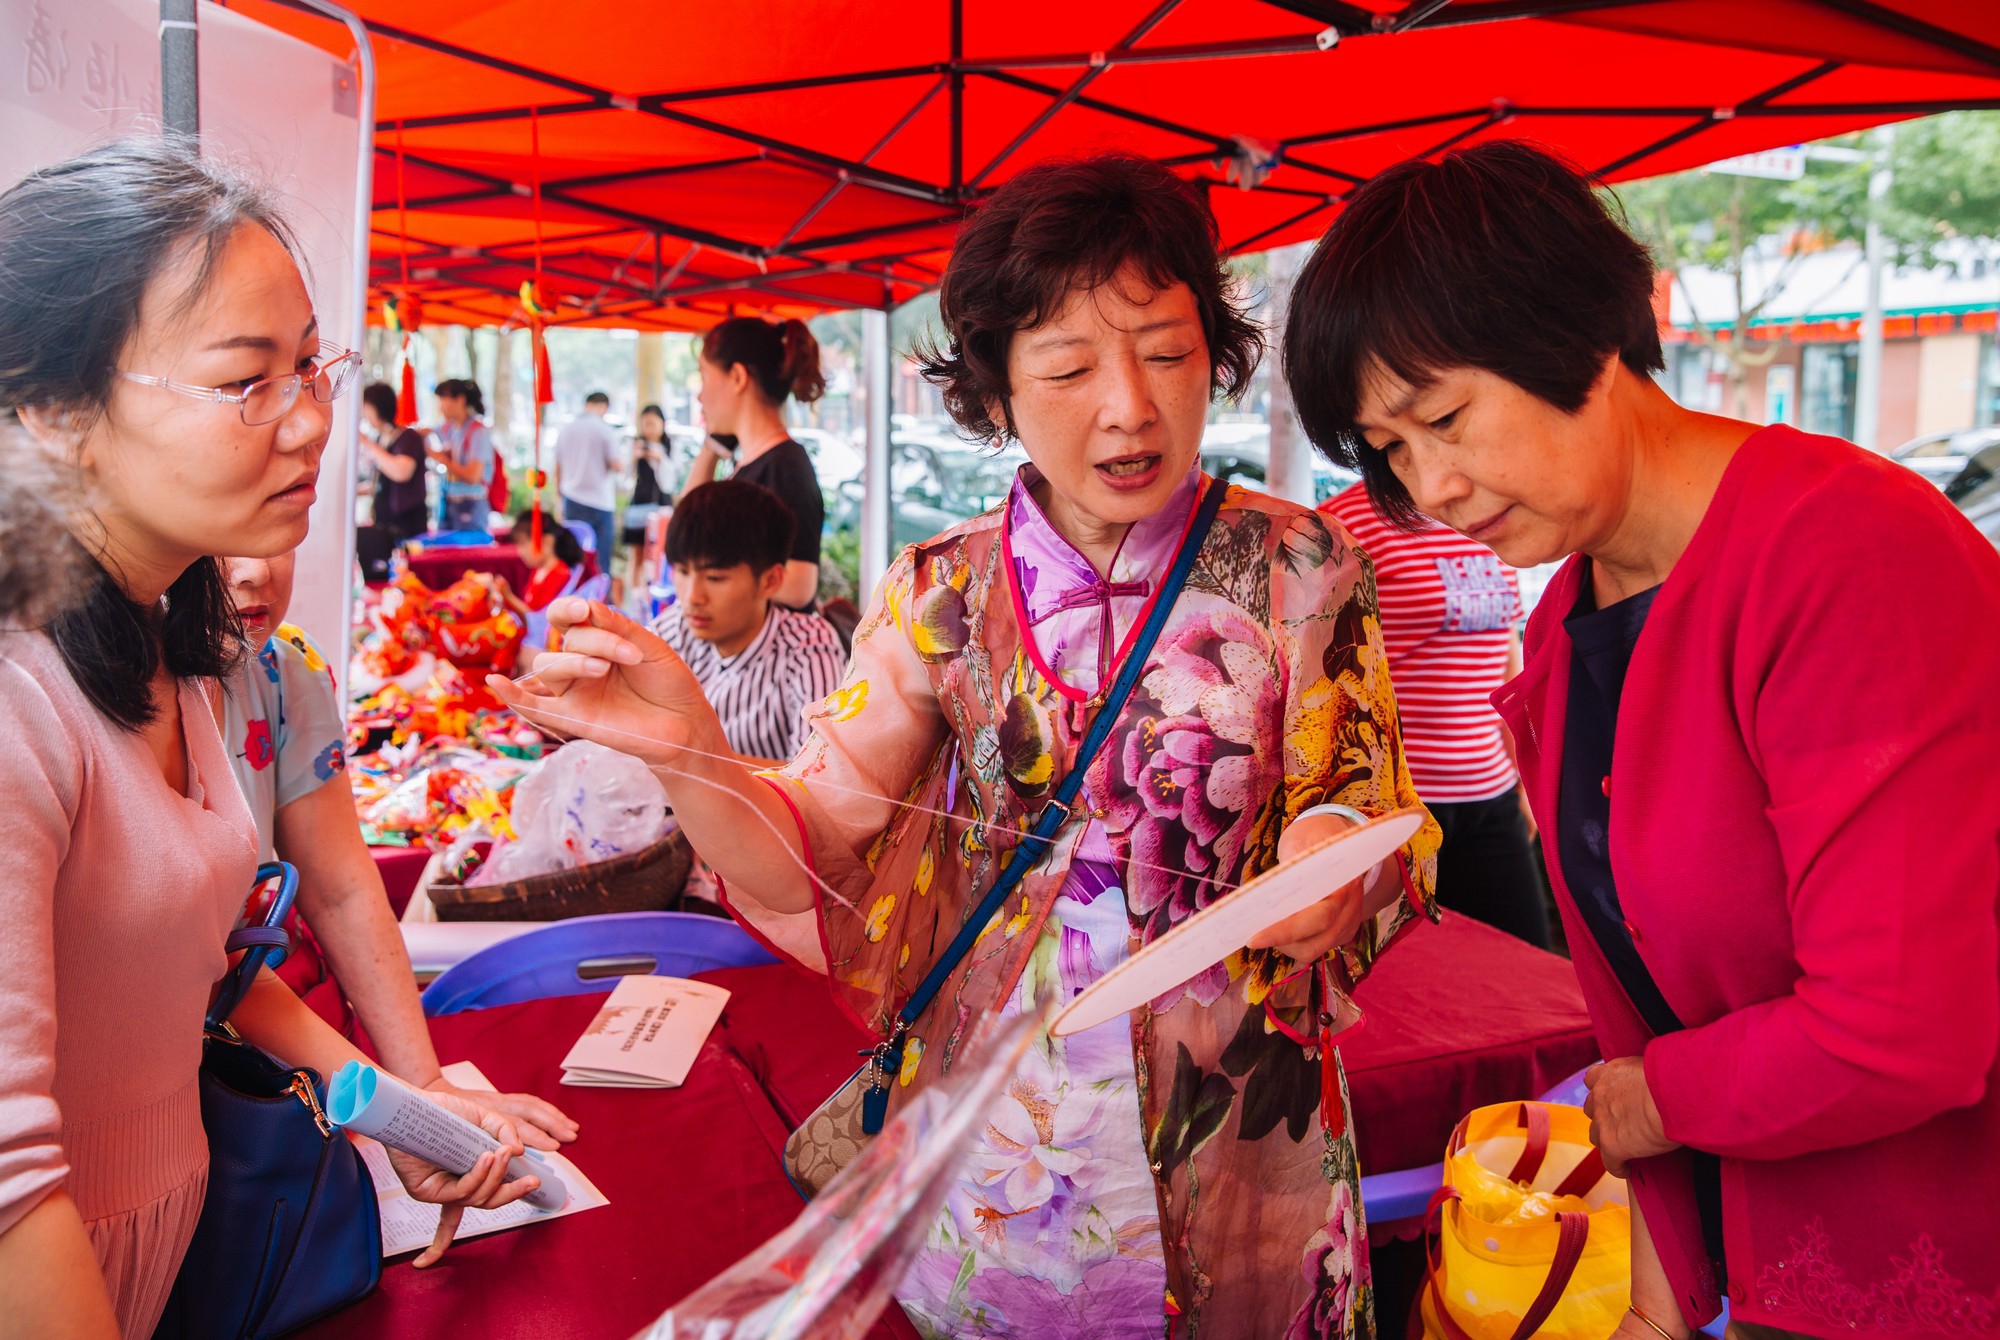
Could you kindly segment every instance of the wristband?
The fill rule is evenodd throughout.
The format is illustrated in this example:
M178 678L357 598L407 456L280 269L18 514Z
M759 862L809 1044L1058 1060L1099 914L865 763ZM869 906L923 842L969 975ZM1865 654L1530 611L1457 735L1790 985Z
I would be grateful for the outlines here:
M1334 803L1321 803L1308 807L1290 821L1297 822L1303 819L1324 814L1331 814L1346 818L1357 827L1365 825L1371 821L1369 817L1353 807Z
M1676 1340L1673 1336L1656 1322L1639 1309L1636 1305L1630 1305L1627 1310L1641 1322L1665 1340Z
M1295 823L1307 818L1322 815L1335 815L1346 819L1356 827L1364 826L1372 821L1370 817L1350 806L1334 803L1321 803L1308 807L1289 822ZM1364 890L1372 889L1381 876L1388 862L1386 858L1372 867L1362 881Z

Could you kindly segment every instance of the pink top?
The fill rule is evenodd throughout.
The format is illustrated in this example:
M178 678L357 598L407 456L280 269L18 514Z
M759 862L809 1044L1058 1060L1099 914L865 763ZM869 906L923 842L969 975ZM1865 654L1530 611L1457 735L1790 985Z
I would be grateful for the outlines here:
M1380 619L1411 775L1426 803L1474 802L1501 796L1516 786L1518 779L1490 696L1507 678L1509 658L1522 609L1518 578L1490 549L1438 524L1414 533L1394 528L1375 511L1363 486L1355 483L1318 509L1338 521L1373 561Z
M1129 526L1103 575L1056 530L1030 492L1043 478L1036 466L1023 464L1010 491L1003 538L1019 622L1031 634L1027 646L1043 676L1073 701L1083 701L1112 678L1126 643L1143 620L1192 520L1204 476L1193 468L1157 512Z
M77 688L49 639L38 633L0 630L0 795L0 851L8 876L0 882L0 1233L9 1230L51 1190L64 1185L86 1223L126 1337L150 1336L199 1215L208 1160L196 1085L202 1022L212 986L226 968L223 946L256 866L255 830L224 753L209 705L194 684L183 684L179 700L189 752L189 795L168 788L146 743L103 718Z
M1605 1057L1640 1055L1669 1138L1721 1156L1728 1295L1737 1318L1812 1334L1907 1339L2000 1331L2000 796L2000 637L2000 557L1932 486L1908 470L1840 441L1773 426L1752 435L1734 457L1694 537L1654 601L1623 686L1611 778L1611 864L1636 947L1686 1030L1652 1038L1577 913L1553 846L1571 650L1562 622L1579 592L1579 559L1558 573L1528 626L1525 671L1494 699L1514 731L1580 983ZM1690 1322L1713 1312L1685 1155L1639 1163L1632 1182Z

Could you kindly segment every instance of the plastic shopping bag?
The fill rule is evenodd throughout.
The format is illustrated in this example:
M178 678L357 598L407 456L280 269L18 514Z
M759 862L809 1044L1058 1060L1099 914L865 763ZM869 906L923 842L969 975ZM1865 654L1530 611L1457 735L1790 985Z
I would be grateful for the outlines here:
M989 1041L978 1043L943 1076L909 1102L861 1152L835 1175L787 1228L663 1314L634 1340L857 1340L866 1335L921 1250L933 1219L1031 1042L1046 1030L1047 1018L1021 1014L999 1025Z
M1433 1199L1427 1225L1430 1241L1429 1275L1419 1300L1423 1333L1432 1340L1524 1340L1531 1335L1566 1340L1602 1340L1616 1329L1630 1304L1630 1216L1625 1183L1607 1173L1588 1137L1589 1120L1579 1107L1525 1101L1478 1108L1460 1123L1447 1146L1443 1186Z
M510 821L516 840L496 846L486 864L470 877L468 885L504 884L603 861L651 847L667 832L666 793L656 777L636 758L588 741L575 741L561 747L532 768L514 789Z

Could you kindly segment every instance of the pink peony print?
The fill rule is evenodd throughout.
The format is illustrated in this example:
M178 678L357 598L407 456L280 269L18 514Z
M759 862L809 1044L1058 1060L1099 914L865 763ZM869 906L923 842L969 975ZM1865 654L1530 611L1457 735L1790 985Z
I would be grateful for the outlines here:
M1349 1185L1342 1181L1334 1186L1333 1203L1328 1225L1308 1240L1301 1273L1314 1290L1287 1330L1285 1340L1341 1340L1350 1334L1350 1315L1357 1285L1365 1282L1366 1252L1357 1244L1358 1225ZM1357 1255L1364 1263L1362 1272L1356 1272Z
M1006 1328L987 1333L1011 1337L1090 1336L1097 1340L1153 1340L1161 1334L1166 1284L1165 1266L1160 1261L1115 1257L1087 1269L1076 1287L1063 1294L1052 1280L991 1270L975 1276L968 1289L968 1299L989 1309Z
M1191 621L1176 632L1132 696L1117 754L1109 760L1104 781L1112 801L1107 826L1130 837L1130 909L1142 942L1150 943L1234 886L1255 815L1282 776L1284 680L1266 632L1238 614L1220 611ZM1219 965L1183 988L1204 1004L1213 1003L1227 985L1227 970ZM1168 1009L1180 991L1155 1007Z

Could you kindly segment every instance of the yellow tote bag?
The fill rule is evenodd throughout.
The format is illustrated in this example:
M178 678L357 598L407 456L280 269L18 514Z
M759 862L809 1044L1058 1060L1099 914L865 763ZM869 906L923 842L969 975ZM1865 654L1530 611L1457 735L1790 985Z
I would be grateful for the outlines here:
M1532 1102L1483 1106L1462 1120L1447 1146L1443 1186L1433 1198L1427 1224L1431 1247L1428 1277L1412 1329L1433 1340L1525 1340L1532 1335L1567 1340L1606 1340L1628 1309L1630 1282L1630 1214L1624 1181L1608 1174L1588 1138L1588 1119L1579 1107Z

